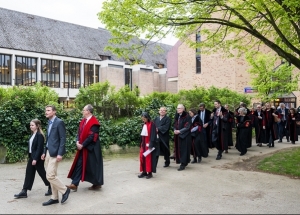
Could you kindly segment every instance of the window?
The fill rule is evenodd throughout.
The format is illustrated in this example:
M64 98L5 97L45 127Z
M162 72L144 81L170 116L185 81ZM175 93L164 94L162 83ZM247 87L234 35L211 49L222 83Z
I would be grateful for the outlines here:
M84 64L84 85L85 87L90 85L94 83L94 72L93 65L91 64Z
M55 88L59 88L60 86L60 61L54 60L41 59L41 83L46 86Z
M11 56L9 55L0 54L0 85L11 85Z
M200 74L201 72L201 51L199 47L197 47L196 50L196 74ZM200 31L197 31L196 36L196 42L199 43L201 42L201 36Z
M160 63L156 63L156 64L160 70L161 69L164 68L164 64Z
M80 63L68 62L64 62L64 88L79 88L80 86Z
M152 69L140 68L140 71L148 72L152 72Z
M15 85L19 85L30 86L35 84L36 83L37 71L37 67L36 62L37 64L37 59L28 57L16 56L15 67Z
M126 68L125 69L125 84L126 86L127 84L132 91L132 69Z
M95 65L95 83L96 83L100 82L100 65Z
M111 60L111 56L101 55L98 56L102 59L100 60Z
M108 64L108 67L120 68L124 68L123 67L122 65Z

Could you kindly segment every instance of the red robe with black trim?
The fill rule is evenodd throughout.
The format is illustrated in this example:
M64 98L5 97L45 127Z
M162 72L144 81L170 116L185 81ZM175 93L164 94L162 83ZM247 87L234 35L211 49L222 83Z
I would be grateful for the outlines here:
M103 163L101 150L99 138L99 130L95 133L92 129L93 126L100 127L100 124L94 115L87 122L83 128L83 125L86 120L82 119L79 125L78 134L78 139L79 143L83 145L82 150L78 150L77 151L74 160L67 177L71 178L76 166L76 164L81 152L82 151L82 157L83 155L82 162L83 160L82 167L82 172L81 181L88 181L94 184L100 185L99 181L103 180ZM93 172L88 176L93 175L93 177L86 179L87 168ZM91 166L97 166L96 170L92 170ZM99 169L101 169L99 174Z

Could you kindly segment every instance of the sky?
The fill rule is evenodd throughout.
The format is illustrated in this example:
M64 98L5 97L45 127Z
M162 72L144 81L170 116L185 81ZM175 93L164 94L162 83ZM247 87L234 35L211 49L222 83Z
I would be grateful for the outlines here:
M0 0L0 7L21 12L27 13L44 17L58 20L94 28L100 27L105 28L104 24L102 24L98 18L97 13L101 11L102 3L105 0ZM173 45L178 41L174 36L169 36L160 42Z

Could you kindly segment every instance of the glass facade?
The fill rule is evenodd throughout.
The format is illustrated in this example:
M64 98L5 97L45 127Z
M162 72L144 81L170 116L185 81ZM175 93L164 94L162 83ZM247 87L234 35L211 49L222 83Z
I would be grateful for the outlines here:
M9 55L0 54L0 85L11 85L11 56Z
M132 91L132 69L126 68L125 69L125 84L126 86L127 84Z
M197 47L196 50L196 73L199 74L201 73L201 51L199 47ZM199 43L201 42L201 35L199 30L196 34L196 42Z
M84 64L84 87L88 86L94 83L94 75L93 64Z
M54 88L59 88L60 86L60 61L53 60L41 59L41 83L46 86L47 86Z
M100 82L100 65L95 65L95 83L96 83Z
M15 67L15 85L20 85L29 86L34 85L37 81L37 59L28 57L16 56Z
M64 76L63 84L64 88L79 88L80 86L80 63L68 62L64 62L64 71L63 78Z

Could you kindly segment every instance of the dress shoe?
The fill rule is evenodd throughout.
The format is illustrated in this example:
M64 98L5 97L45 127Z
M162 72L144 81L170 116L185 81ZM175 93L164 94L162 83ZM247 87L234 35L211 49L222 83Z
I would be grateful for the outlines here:
M146 179L149 179L153 177L152 173L148 173L146 177Z
M282 140L279 140L278 143L282 143Z
M73 184L69 185L67 185L65 186L69 188L69 189L74 191L75 193L77 190L78 186L77 186Z
M15 194L14 197L17 198L27 198L27 190L23 189L22 190L19 194Z
M218 155L216 158L216 160L220 160L222 156Z
M70 188L67 188L66 192L62 195L62 198L61 203L63 203L67 200L70 193Z
M101 185L92 185L92 186L87 189L89 190L99 190L101 187Z
M49 196L53 194L52 193L51 186L48 186L48 190L45 194L45 196Z
M290 142L289 138L288 140L287 138L287 142Z
M142 173L138 175L138 178L142 178L148 175L147 174L146 172L142 172Z
M202 160L202 158L198 158L198 162L199 164Z
M183 166L181 166L176 170L181 171L185 169L185 167Z
M175 155L174 154L169 157L169 158L175 160Z
M191 163L197 163L197 159L195 157Z
M228 150L225 150L226 155L228 152Z
M43 203L43 204L41 205L46 206L54 204L59 203L58 199L56 200L51 199L48 201Z
M162 167L169 167L170 164L166 164Z
M290 143L295 144L295 142L293 141Z

